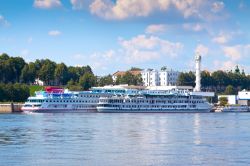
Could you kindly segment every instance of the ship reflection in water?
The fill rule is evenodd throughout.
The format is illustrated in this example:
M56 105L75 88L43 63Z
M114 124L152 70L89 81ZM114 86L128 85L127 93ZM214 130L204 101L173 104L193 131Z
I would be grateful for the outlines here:
M250 135L249 129L250 121L250 114L244 113L239 114L235 113L228 114L192 113L168 114L160 113L154 114L148 113L134 114L136 113L112 114L100 114L96 113L90 114L81 114L60 113L56 114L34 114L26 115L18 114L0 115L0 122L1 127L0 134L0 147L1 151L0 156L1 165L17 165L21 166L28 165L102 165L106 166L119 165L218 165L245 165L250 163L249 139Z

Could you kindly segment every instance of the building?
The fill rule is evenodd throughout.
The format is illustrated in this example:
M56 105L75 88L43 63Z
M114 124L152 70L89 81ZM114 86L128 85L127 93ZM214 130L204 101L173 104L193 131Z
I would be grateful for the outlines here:
M118 72L115 72L112 76L113 81L115 82L118 76L124 76L126 73L126 71L117 71ZM141 74L141 70L131 70L127 71L128 72L132 74L133 75L137 75Z
M227 98L228 102L229 105L233 105L237 104L237 95L218 95L218 100L222 97L223 97Z
M241 105L245 105L250 106L250 91L243 90L243 91L238 92L238 104Z
M34 83L33 84L35 85L44 86L44 82L38 78L36 78Z
M177 82L180 72L172 70L173 69L168 69L165 67L163 67L160 71L151 69L147 69L142 71L141 74L142 74L142 78L144 86L173 86L177 85Z
M239 95L218 95L218 100L222 97L226 97L228 101L229 106L230 105L234 105L236 104L241 105L250 106L250 91L242 90L243 91L239 91L238 94Z

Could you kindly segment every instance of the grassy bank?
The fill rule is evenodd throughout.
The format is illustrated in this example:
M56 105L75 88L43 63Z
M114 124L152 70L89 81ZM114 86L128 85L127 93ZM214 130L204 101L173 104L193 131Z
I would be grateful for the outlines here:
M30 87L29 85L30 92L30 96L34 96L36 91L39 91L44 90L44 86L35 85L31 85Z

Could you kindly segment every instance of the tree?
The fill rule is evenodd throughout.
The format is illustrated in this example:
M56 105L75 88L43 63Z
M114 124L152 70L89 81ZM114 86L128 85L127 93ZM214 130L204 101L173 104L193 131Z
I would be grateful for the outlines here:
M55 70L55 78L57 85L65 85L67 81L68 77L68 71L67 66L63 63L59 64L57 64Z
M4 90L3 84L0 84L0 102L3 101L4 101L5 95L6 97Z
M217 85L219 91L223 90L225 87L225 86L229 85L229 81L230 81L226 72L219 70L220 71L216 71L212 73L212 75L215 85Z
M122 76L117 76L116 83L117 84L121 84L136 85L142 85L142 79L141 74L135 75L134 75L128 71Z
M225 90L224 94L227 95L235 95L236 93L233 86L232 85L228 85Z
M0 55L0 62L8 60L10 58L8 54L4 53Z
M47 61L42 65L42 67L39 71L39 77L43 82L44 80L45 84L50 85L54 82L54 78L56 78L54 76L56 65L55 63L49 60L45 60Z
M141 71L143 69L136 67L131 67L130 71L139 71L137 70Z
M96 78L92 73L88 73L88 72L86 73L82 76L80 78L79 83L83 88L85 90L89 90L91 87L96 85Z
M20 82L20 77L22 70L26 64L23 58L19 57L13 57L15 58L10 58L10 60L13 60L14 67L15 69L14 68L15 74L15 82Z
M102 77L98 80L98 86L111 85L113 84L113 79L111 75L106 76Z
M226 106L228 104L228 100L227 97L220 97L219 100L219 105L222 106Z
M29 93L29 89L27 85L16 83L17 84L12 84L8 83L10 84L0 84L0 95L1 93L0 101L10 101L19 102L23 102L28 98L30 94Z
M208 71L202 71L201 74L201 85L205 88L206 88L213 85L213 79Z
M36 71L35 64L32 62L28 63L30 64L26 64L22 70L20 78L21 82L29 84L34 82L36 77Z
M190 71L191 72L185 73L180 73L180 74L177 81L177 85L184 86L195 86L195 77L194 73Z
M240 74L240 70L238 66L239 65L236 65L234 73L236 74Z

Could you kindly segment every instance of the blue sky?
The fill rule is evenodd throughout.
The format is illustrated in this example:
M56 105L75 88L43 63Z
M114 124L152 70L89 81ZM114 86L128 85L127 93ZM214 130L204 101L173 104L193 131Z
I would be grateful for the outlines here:
M194 69L193 61L195 52L199 52L202 56L202 68L212 71L219 69L230 70L237 64L248 73L250 73L250 30L250 1L246 0L226 0L222 1L210 0L95 0L21 0L0 0L0 53L5 52L12 56L21 56L27 61L33 61L36 59L48 58L58 62L63 62L68 65L90 65L93 69L95 74L100 75L105 75L120 70L126 70L133 66L144 68L153 68L160 69L163 65L176 70L185 71Z

